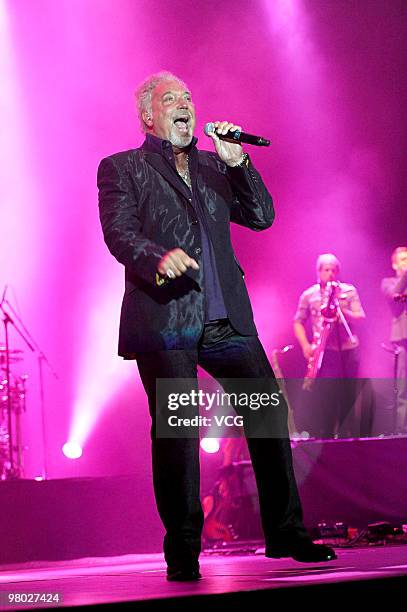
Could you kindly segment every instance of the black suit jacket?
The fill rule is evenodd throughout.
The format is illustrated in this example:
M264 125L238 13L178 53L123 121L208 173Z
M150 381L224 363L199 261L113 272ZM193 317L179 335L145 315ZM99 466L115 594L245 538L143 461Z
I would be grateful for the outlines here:
M122 305L119 340L119 355L128 359L135 358L138 352L159 350L195 348L203 330L205 311L203 265L198 271L190 270L182 276L157 287L156 279L157 265L166 251L179 247L200 263L201 247L201 234L197 215L191 201L191 193L176 171L161 153L156 153L147 139L141 148L118 153L102 160L98 170L99 205L101 222L105 241L110 251L125 268L125 291ZM243 278L243 273L234 254L230 238L230 221L258 231L270 227L274 219L272 200L260 176L251 163L246 167L228 168L216 154L199 150L193 145L188 155L195 179L193 189L197 191L206 219L209 236L213 244L220 283L230 322L237 331L244 335L256 335L250 302Z
M407 271L405 271L401 277L394 276L396 277L383 278L381 286L382 290L388 299L389 304L393 314L390 339L393 342L398 342L407 341L407 302L394 300L395 294L404 294L407 288Z

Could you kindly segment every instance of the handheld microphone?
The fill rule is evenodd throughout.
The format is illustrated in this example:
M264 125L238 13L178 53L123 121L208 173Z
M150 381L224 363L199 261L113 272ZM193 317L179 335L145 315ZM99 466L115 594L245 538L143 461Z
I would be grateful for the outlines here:
M270 146L270 140L265 139L261 137L245 133L239 130L230 131L225 135L217 134L220 140L224 140L228 142L234 142L245 143L257 146ZM204 128L204 132L208 137L210 133L215 132L215 127L213 122L211 123L207 123Z

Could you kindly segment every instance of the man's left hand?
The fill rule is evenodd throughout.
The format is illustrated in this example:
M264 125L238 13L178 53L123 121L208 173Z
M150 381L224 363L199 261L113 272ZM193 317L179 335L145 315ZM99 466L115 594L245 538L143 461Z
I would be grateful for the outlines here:
M235 166L241 161L243 152L241 145L238 143L230 143L220 139L218 135L226 135L229 131L233 131L237 130L241 131L241 127L227 121L214 121L215 131L208 134L213 140L216 150L220 158L229 166Z

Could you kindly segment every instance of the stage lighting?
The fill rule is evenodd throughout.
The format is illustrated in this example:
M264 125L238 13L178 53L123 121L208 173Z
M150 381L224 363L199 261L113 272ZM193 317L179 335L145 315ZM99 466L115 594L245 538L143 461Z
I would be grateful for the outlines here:
M219 451L220 447L220 444L218 439L214 438L203 438L200 443L201 448L207 453L213 454Z
M79 444L74 441L70 441L66 443L62 446L62 451L65 456L70 459L77 459L81 457L82 455L82 449Z

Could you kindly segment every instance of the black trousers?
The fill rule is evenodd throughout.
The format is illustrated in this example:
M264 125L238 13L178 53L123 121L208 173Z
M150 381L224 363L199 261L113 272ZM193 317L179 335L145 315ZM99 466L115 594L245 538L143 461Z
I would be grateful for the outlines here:
M397 379L397 386L398 390L397 399L397 410L396 433L407 434L407 339L403 339L395 343L401 351L398 356Z
M314 408L319 424L317 435L322 438L331 438L336 436L343 438L357 436L360 431L360 423L356 423L355 404L359 386L357 378L359 370L360 357L359 348L342 351L326 350L324 356L319 374L319 379L315 387L315 394L320 394L319 400Z
M152 456L154 489L158 510L166 530L164 541L164 553L168 568L197 567L201 544L201 534L203 526L203 514L200 501L199 439L160 438L156 436L155 425L156 403L156 378L185 378L196 379L198 364L217 380L221 379L225 392L233 392L233 379L245 378L258 379L264 391L264 379L270 380L271 388L275 382L275 376L262 346L257 336L242 336L233 329L226 318L206 325L197 349L149 352L137 355L139 372L148 397L152 424ZM285 404L281 413L285 423L279 427L279 435L260 438L246 438L257 484L262 523L267 547L285 544L292 538L308 537L302 522L302 511L293 469L291 448L287 428L287 408ZM230 379L229 388L225 388L224 379Z

